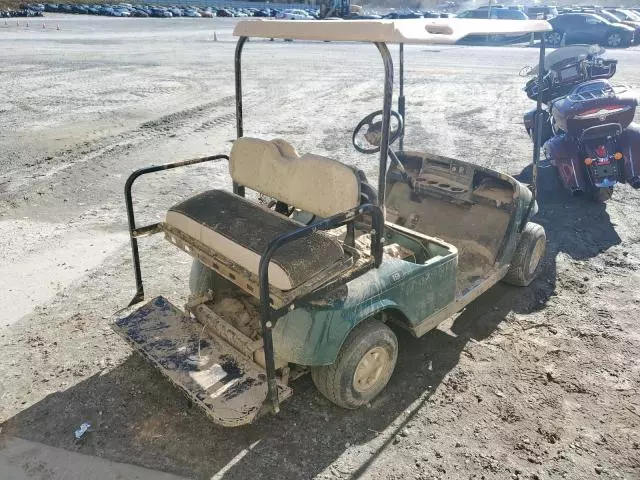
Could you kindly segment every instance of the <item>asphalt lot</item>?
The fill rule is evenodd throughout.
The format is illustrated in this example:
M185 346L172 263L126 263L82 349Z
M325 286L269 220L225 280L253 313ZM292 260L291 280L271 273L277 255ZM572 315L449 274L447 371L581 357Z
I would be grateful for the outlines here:
M542 276L526 290L497 285L459 316L417 341L399 332L401 347L398 369L385 393L368 408L350 413L333 406L315 391L308 377L293 384L295 394L278 415L241 429L221 429L210 422L111 331L112 313L126 305L134 292L122 189L128 173L143 166L229 151L235 132L232 19L127 19L84 16L49 15L30 23L0 22L0 86L0 290L2 297L0 332L0 434L86 455L192 478L450 478L639 478L640 406L640 328L636 320L640 298L639 192L621 185L608 205L592 205L553 190L553 178L544 174L538 221L546 228L549 242ZM537 62L537 49L520 47L414 46L406 47L407 149L422 149L471 161L515 175L526 175L532 148L522 126L522 113L533 106L522 90L521 67ZM286 139L300 151L324 154L360 167L375 179L376 158L355 153L350 133L361 118L382 106L382 63L374 46L356 44L250 41L244 53L245 135ZM135 187L139 222L158 220L170 205L204 188L229 188L230 182L225 163L155 176ZM140 245L148 296L163 293L179 305L186 299L190 259L159 238L150 238ZM640 47L608 52L620 61L616 81L633 85L640 77ZM36 468L21 457L12 464L31 478L52 478L43 462ZM73 430L86 420L96 427L83 443L73 442Z

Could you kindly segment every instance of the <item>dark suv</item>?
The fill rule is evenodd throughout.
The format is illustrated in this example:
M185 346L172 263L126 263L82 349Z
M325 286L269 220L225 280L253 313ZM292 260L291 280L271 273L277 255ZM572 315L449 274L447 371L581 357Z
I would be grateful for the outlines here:
M554 6L531 6L526 8L525 12L529 18L534 19L539 18L550 19L558 15L558 9Z
M569 13L563 14L549 20L549 23L553 26L553 31L546 36L547 42L552 46L557 46L561 44L564 35L566 43L598 44L610 47L623 47L631 45L634 39L634 28L618 23L613 23L598 15L587 13Z

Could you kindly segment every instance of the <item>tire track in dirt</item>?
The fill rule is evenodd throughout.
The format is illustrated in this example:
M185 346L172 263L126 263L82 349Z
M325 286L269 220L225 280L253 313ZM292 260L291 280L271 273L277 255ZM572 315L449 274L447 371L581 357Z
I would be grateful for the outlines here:
M231 112L220 114L220 108L234 108L234 97L227 96L220 99L193 107L181 110L144 122L134 129L112 136L103 138L90 142L85 142L46 157L43 161L25 165L6 174L4 180L0 182L0 192L3 202L12 203L18 195L23 194L40 181L47 180L65 170L78 164L98 161L103 158L112 159L141 144L151 142L164 136L181 137L203 132L212 127L230 126L235 123L235 113Z

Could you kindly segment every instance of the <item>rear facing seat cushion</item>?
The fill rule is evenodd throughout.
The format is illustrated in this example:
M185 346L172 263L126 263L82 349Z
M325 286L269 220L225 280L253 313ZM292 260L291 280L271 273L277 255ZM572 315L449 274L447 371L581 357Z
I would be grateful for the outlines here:
M200 194L174 206L167 213L166 224L198 241L257 276L260 259L269 242L281 235L299 229L301 225L260 205L227 191L211 190ZM308 236L288 244L277 250L269 264L269 284L284 291L294 288L318 274L342 258L344 253L339 242L320 232L315 232Z
M360 181L354 169L333 159L313 154L298 155L297 151L286 141L279 139L269 141L246 137L241 137L235 141L230 154L230 173L234 181L251 189L321 217L329 217L358 206L360 202Z

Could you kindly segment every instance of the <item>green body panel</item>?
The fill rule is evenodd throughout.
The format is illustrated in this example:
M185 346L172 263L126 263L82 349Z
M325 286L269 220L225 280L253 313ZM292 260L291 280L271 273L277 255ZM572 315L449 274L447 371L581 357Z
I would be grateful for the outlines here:
M278 357L289 362L304 365L325 365L333 363L342 344L353 327L363 320L381 311L395 310L403 316L405 321L414 326L452 302L455 296L457 264L457 253L454 248L447 255L434 257L423 265L393 258L385 258L379 269L374 269L329 293L320 300L297 304L295 309L278 319L273 331L274 350Z
M434 235L446 240L417 238L410 233L414 226L408 225L409 231L393 231L395 227L387 228L387 244L395 242L415 252L414 262L385 257L380 268L372 270L314 301L296 303L295 309L278 319L273 331L274 350L278 357L289 362L304 365L326 365L334 362L341 346L349 333L359 322L382 311L393 314L397 312L396 318L415 334L423 330L414 328L433 317L442 316L457 300L456 311L467 305L463 298L474 298L470 291L483 291L498 280L496 273L502 271L510 263L519 240L519 229L529 211L532 194L526 186L507 175L473 164L435 155L419 153L406 154L399 152L409 176L416 181L431 169L446 182L466 188L468 193L451 195L451 205L464 204L464 199L455 198L461 196L471 202L482 201L477 199L475 179L489 177L499 180L510 193L504 201L483 203L506 215L504 226L492 232L495 255L489 264L484 265L481 275L459 285L465 267L460 265L456 241L441 233L437 223L417 228L414 234L430 236ZM423 203L427 197L412 186L413 192L403 201L412 203L415 212L424 212L439 206ZM407 182L391 167L386 183L390 189L396 181ZM465 240L472 239L483 245L488 239L481 237L473 238L473 230Z
M500 265L506 265L510 263L519 241L520 235L519 229L527 215L530 217L537 211L537 202L530 208L530 204L533 196L531 190L524 184L516 180L509 177L514 183L514 189L516 193L515 208L512 214L512 221L505 235L504 243L504 247L500 256L497 261ZM506 177L503 173L499 175Z

